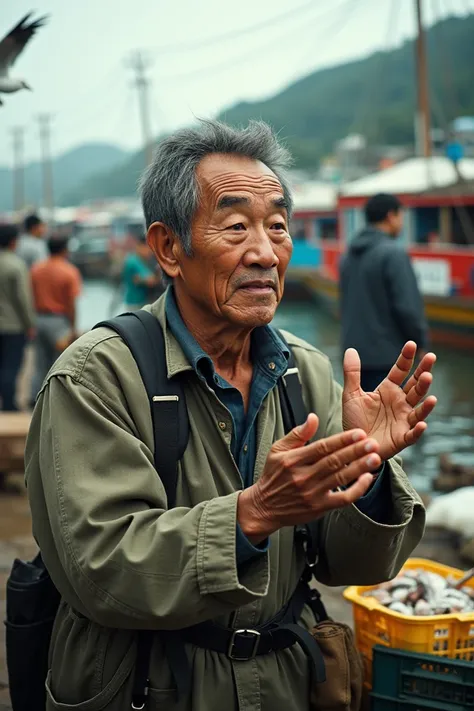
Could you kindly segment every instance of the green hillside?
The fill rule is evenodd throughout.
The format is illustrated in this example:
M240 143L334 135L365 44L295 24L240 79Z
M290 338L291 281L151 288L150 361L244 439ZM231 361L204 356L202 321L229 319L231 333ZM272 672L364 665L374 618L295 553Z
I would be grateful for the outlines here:
M74 188L78 188L90 175L109 171L115 166L122 164L127 153L117 146L101 143L96 143L79 146L57 157L53 162L53 182L56 199L61 204L68 204L64 199L66 194ZM28 205L36 207L42 204L42 180L41 163L33 162L25 165L25 200ZM10 168L0 166L0 210L13 210L13 176Z
M286 137L299 167L307 167L332 150L335 142L349 133L361 132L373 143L404 144L413 142L415 102L415 69L413 40L398 49L388 52L380 52L362 60L316 72L299 80L277 95L265 101L239 104L222 113L221 118L233 124L245 123L250 118L261 118L270 123ZM431 102L433 126L441 127L458 115L474 115L474 14L467 18L450 18L435 25L427 34Z
M415 78L414 41L407 41L399 49L376 53L364 59L338 66L317 71L301 79L270 99L259 102L243 102L223 112L220 118L235 125L244 124L251 118L261 118L269 122L286 140L294 155L297 168L315 167L323 156L333 151L335 142L353 131L362 133L374 144L413 144L415 101ZM466 18L449 18L432 27L427 34L433 121L434 126L443 127L456 116L474 115L474 14ZM131 195L135 193L137 178L143 164L143 153L135 155L114 171L96 175L67 195L69 202L76 202L87 198Z

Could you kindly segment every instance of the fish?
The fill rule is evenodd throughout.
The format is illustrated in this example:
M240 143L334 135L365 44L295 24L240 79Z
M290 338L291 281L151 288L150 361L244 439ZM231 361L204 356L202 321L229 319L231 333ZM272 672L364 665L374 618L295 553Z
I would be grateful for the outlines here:
M465 585L461 590L456 588L456 580L450 576L446 578L436 573L420 569L414 569L401 573L392 580L364 592L364 596L373 598L381 605L395 612L409 616L424 616L474 612L474 588Z
M395 612L409 616L412 616L414 613L413 608L399 601L394 601L389 605L389 609Z
M414 615L419 616L429 616L435 614L433 606L429 604L426 600L418 599L414 607Z

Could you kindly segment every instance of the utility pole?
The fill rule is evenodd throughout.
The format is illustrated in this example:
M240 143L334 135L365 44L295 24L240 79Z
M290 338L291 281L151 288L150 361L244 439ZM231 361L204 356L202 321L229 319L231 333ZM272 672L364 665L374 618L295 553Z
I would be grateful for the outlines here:
M49 211L49 220L53 220L54 202L53 171L52 167L51 144L51 120L52 118L50 114L42 114L37 117L39 127L39 131L41 155L42 173L43 201L43 206Z
M422 11L422 0L415 0L417 24L416 55L417 79L418 110L417 113L417 129L418 144L421 148L423 157L431 157L431 136L429 95L428 84L428 74L425 35L423 24Z
M25 200L24 167L24 127L19 126L12 128L13 144L13 156L14 160L13 167L13 203L15 212L20 211L24 208Z
M139 104L140 116L142 127L143 147L144 147L146 166L152 162L153 154L153 150L150 121L149 97L148 93L150 81L146 75L146 69L149 64L140 51L136 51L131 57L130 65L135 74L135 85L137 89Z

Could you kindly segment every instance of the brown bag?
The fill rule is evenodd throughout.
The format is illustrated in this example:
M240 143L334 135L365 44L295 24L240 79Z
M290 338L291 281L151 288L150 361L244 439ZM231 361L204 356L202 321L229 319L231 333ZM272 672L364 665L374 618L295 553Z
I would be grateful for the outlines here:
M324 659L326 670L326 682L312 684L310 702L311 711L360 711L362 701L363 683L364 678L362 658L356 647L353 632L347 625L327 619L313 628L312 634L318 643Z

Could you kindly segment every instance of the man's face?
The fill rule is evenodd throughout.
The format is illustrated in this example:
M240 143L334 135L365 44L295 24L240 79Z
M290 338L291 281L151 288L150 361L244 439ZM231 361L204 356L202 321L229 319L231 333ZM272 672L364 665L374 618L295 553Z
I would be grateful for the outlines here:
M41 222L39 223L33 227L32 232L33 236L37 237L38 238L42 238L45 236L47 227L45 223Z
M389 213L389 217L391 232L392 236L396 237L399 236L403 229L404 214L401 208L399 210Z
M206 312L237 326L253 328L270 322L283 295L284 277L292 251L292 242L288 232L288 218L285 200L280 182L271 170L262 163L243 157L219 154L205 156L197 168L197 176L201 189L201 202L192 224L192 256L188 258L178 243L175 247L175 254L178 264L175 286L178 294L183 293Z

